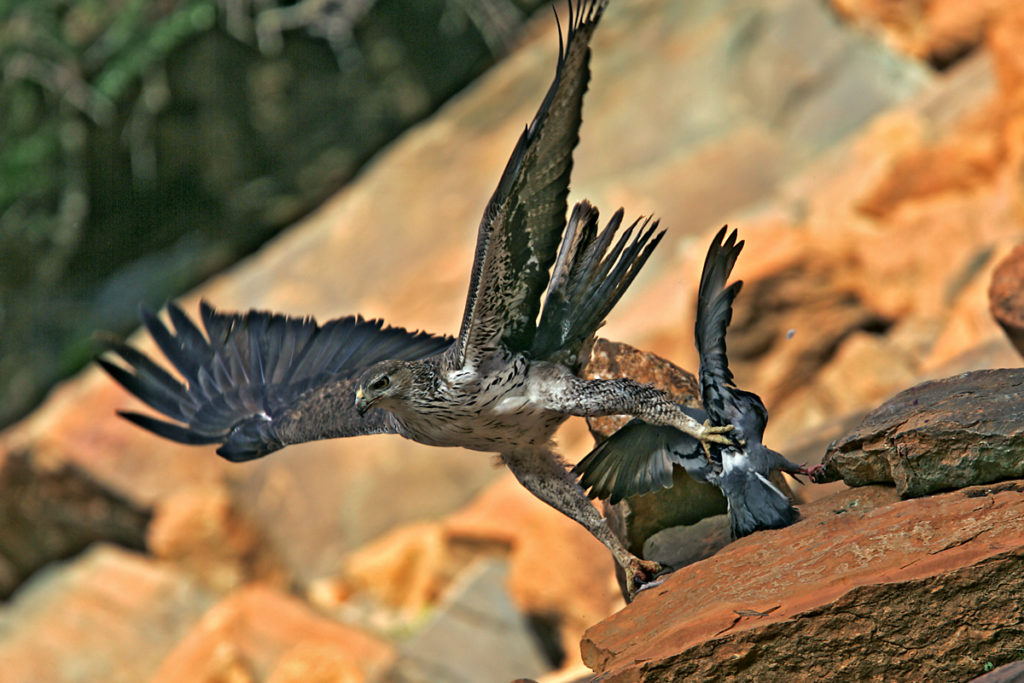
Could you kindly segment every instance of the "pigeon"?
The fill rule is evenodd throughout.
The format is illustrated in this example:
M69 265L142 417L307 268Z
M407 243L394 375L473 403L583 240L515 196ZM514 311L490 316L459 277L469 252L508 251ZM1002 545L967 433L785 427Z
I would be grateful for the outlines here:
M733 427L731 444L703 443L669 425L653 425L634 419L586 455L573 469L591 498L605 499L614 504L626 497L649 493L672 485L673 466L681 466L692 478L718 486L727 500L732 538L738 538L760 530L786 527L798 520L798 512L787 496L768 477L773 470L814 478L817 469L795 464L762 442L769 413L759 395L737 388L728 365L725 336L732 317L732 304L742 288L742 280L725 286L744 243L735 229L726 237L727 227L723 227L712 241L705 260L699 288L695 328L695 339L700 361L699 380L703 409L680 407L697 422Z

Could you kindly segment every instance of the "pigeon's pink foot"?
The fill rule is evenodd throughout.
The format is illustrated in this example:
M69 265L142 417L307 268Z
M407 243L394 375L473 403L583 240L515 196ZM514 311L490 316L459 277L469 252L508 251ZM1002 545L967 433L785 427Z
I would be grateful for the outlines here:
M809 478L811 482L818 483L825 483L825 467L823 464L819 464L812 467L806 467L802 468L803 472L801 473Z

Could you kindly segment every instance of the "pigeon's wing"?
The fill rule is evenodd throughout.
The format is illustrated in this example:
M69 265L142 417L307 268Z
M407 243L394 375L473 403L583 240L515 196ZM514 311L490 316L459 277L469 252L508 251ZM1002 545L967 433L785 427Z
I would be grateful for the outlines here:
M349 316L318 325L315 320L256 311L240 314L223 314L203 302L199 308L203 331L175 305L167 305L170 327L149 311L143 311L143 321L152 338L180 376L180 380L150 358L127 344L110 343L110 351L120 359L120 364L100 357L97 362L118 382L169 421L134 412L120 412L123 417L160 436L186 444L222 444L217 453L233 461L247 460L262 456L289 444L328 438L392 431L384 411L373 411L362 418L354 408L354 384L363 368L383 359L415 360L436 354L451 346L451 339L384 326L382 321Z
M581 484L591 498L605 499L614 504L627 497L649 493L673 486L673 465L680 465L697 480L705 482L709 465L699 441L671 426L654 426L635 418L599 444L572 469L579 478ZM704 412L683 408L692 417L703 420Z
M518 140L497 187L486 208L480 224L467 301L458 340L447 360L451 367L476 366L476 361L502 346L518 351L531 348L541 299L566 223L567 199L573 151L578 141L583 96L589 83L590 39L608 0L586 0L569 8L568 29L560 48L555 77L535 117Z
M700 361L699 377L703 404L713 424L720 425L734 424L740 438L760 442L767 419L767 411L761 399L756 394L738 389L728 365L725 336L732 317L732 305L742 286L742 280L726 285L737 258L744 245L743 241L737 242L737 231L733 230L726 239L727 227L723 227L716 235L709 248L703 268L698 294L695 328L695 339Z

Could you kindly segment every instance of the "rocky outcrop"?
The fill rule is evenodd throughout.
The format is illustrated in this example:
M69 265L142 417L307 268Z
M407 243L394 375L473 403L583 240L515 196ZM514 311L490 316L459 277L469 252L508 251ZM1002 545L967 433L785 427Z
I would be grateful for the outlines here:
M761 394L772 413L767 435L769 442L785 444L790 436L877 404L900 390L925 380L983 367L1017 366L1020 357L988 313L988 288L995 265L1020 242L1024 188L1021 178L1024 72L1019 45L1024 8L1012 1L987 19L982 48L948 72L917 100L877 118L851 141L788 183L774 204L755 215L742 215L740 227L748 246L735 271L746 283L730 331L730 356L742 384ZM680 261L679 272L699 271L699 253ZM692 317L691 294L682 293L687 319ZM660 297L669 290L653 287ZM684 368L694 361L682 357Z
M628 377L640 382L650 384L666 392L677 403L689 407L700 408L700 390L695 376L656 354L641 350L627 344L599 338L594 343L589 361L580 374L589 379L604 379ZM623 416L587 418L588 425L596 441L606 438L626 424L630 418Z
M1024 369L978 371L922 384L902 392L870 413L859 427L831 445L823 461L826 479L842 478L847 485L856 486L872 483L893 483L901 496L910 497L1024 476L1024 423L1021 419L1024 402Z
M747 536L706 560L677 571L658 586L643 592L625 609L589 630L582 643L584 658L603 683L678 680L908 680L926 672L929 679L959 680L983 673L986 662L1000 664L1015 659L1024 627L1024 606L1018 598L1024 588L1024 481L1013 481L900 502L892 488L873 486L850 490L801 508L803 519L792 527Z

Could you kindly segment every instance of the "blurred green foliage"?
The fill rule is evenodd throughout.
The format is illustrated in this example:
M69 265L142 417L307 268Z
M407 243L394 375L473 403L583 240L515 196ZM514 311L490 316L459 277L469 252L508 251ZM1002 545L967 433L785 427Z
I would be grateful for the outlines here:
M98 351L92 332L100 328L122 334L135 327L138 303L157 306L249 252L333 193L380 147L433 110L490 64L539 0L103 0L0 0L0 426L27 412L54 381L78 369Z

